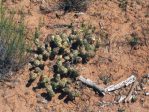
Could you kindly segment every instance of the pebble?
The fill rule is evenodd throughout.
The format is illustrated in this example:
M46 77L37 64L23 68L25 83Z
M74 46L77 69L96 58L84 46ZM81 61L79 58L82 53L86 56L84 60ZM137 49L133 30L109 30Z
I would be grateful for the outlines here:
M38 3L42 3L43 0L31 0L31 2Z
M136 91L133 92L135 93L133 94L138 95L138 92Z
M124 102L122 101L127 97L123 95L124 96L122 96L119 98L118 103Z
M37 103L41 103L46 104L49 102L40 95L41 94L36 94L37 102Z
M141 87L138 85L136 88L137 91L141 91Z
M139 100L143 103L145 100L146 99L142 98Z
M48 104L48 101L42 98L43 99L37 99L37 103Z
M144 84L142 82L140 85L141 89L145 89L144 86Z
M41 98L41 95L37 93L36 96L36 98Z
M37 105L35 108L35 112L43 112L43 107Z

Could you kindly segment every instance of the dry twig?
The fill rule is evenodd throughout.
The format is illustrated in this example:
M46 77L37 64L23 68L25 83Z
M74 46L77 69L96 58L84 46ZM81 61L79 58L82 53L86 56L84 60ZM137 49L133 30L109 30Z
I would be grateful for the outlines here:
M103 89L97 85L92 81L89 79L87 79L82 76L80 76L79 79L80 81L89 86L95 89L104 96L105 94L105 93L104 89Z
M125 102L129 102L131 100L132 96L132 94L137 85L139 84L138 81L135 81L132 86L129 92L127 98L126 96Z
M148 96L149 96L149 92L146 92L145 95Z

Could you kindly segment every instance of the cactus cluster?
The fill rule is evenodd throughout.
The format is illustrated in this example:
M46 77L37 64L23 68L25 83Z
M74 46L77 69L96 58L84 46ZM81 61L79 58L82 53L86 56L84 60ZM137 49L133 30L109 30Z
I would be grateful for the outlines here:
M40 44L38 39L35 41L36 49L34 53L34 58L30 63L31 66L30 71L30 80L35 80L39 75L40 77L40 84L42 84L47 91L47 92L51 98L55 95L55 91L59 90L67 94L69 99L74 100L77 95L78 97L78 92L76 92L76 90L71 87L71 84L75 81L79 74L77 68L76 70L76 66L79 62L83 64L88 62L91 58L95 56L95 53L98 47L99 47L98 43L98 39L94 33L95 29L94 27L85 25L86 24L82 24L80 28L77 28L80 30L77 30L73 27L70 34L63 33L58 35L48 35L47 38L43 44ZM44 68L45 64L44 63L48 61L55 62L55 63L56 64L52 65L53 70L53 74L54 74L52 78L44 74Z

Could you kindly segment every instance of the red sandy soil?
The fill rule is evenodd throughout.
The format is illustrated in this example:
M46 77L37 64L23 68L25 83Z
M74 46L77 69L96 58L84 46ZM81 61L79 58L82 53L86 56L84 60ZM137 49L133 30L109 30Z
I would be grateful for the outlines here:
M22 8L25 15L25 19L28 30L32 30L38 25L40 18L44 18L44 22L41 31L41 36L43 41L47 34L49 34L63 30L59 28L52 29L49 27L57 24L69 24L72 22L78 23L77 22L85 21L95 26L99 30L104 29L108 34L108 39L103 39L105 43L110 43L109 45L101 47L98 51L96 57L87 64L85 65L79 65L83 68L80 74L87 78L92 80L101 86L105 87L111 84L114 84L123 80L130 76L131 74L135 74L135 75L139 81L143 75L149 73L149 0L128 0L128 5L126 13L119 8L117 0L96 0L89 5L87 12L76 17L74 12L67 13L59 18L56 17L56 13L58 14L62 14L62 11L56 11L46 14L42 13L39 8L40 3L30 3L29 0L19 0L14 3L9 0L6 2L6 6L11 10L12 9L21 10ZM112 102L116 96L115 94L108 95L108 94L103 97L100 96L91 89L85 86L80 90L81 94L82 95L72 102L64 102L64 98L60 99L59 94L55 96L52 100L48 102L44 97L40 96L40 90L35 92L32 88L36 86L37 82L34 82L31 87L26 87L27 82L29 77L27 67L22 70L9 81L10 82L0 83L0 112L117 112L118 109L121 108L125 109L125 112L148 112L149 108L149 97L142 94L138 95L137 101L133 103L126 103L116 104L104 106L105 107L100 106L100 102L104 101L107 102ZM138 36L140 43L132 49L128 42L131 37L132 32ZM110 76L112 81L105 86L100 79L100 77L105 75ZM128 93L130 87L121 90L122 93ZM50 5L53 5L54 2L51 0ZM145 86L149 87L149 84Z

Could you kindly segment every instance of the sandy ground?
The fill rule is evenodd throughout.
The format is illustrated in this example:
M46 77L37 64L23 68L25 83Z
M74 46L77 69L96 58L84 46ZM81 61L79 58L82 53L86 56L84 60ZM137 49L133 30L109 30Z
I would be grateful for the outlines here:
M140 80L144 74L149 73L149 0L128 0L128 5L126 13L119 8L117 0L95 0L95 2L91 3L88 9L85 13L77 15L77 17L75 12L67 13L59 18L56 17L56 14L62 14L62 11L56 11L46 14L42 13L39 8L40 3L31 3L27 0L16 1L16 3L13 3L8 0L6 3L10 10L14 9L19 10L23 9L24 14L27 27L30 30L34 29L38 25L40 20L44 18L42 25L41 32L41 41L49 34L63 30L62 28L51 28L52 26L57 25L69 24L72 22L78 23L77 22L85 21L95 26L99 31L103 29L108 32L108 37L103 42L108 44L100 48L95 58L85 65L80 65L83 69L80 74L87 78L92 80L98 84L104 87L121 81L133 74ZM100 103L104 101L105 102L111 102L116 98L116 94L112 93L103 97L100 96L91 89L85 86L80 89L81 93L80 97L76 98L76 100L72 102L65 102L65 99L58 94L51 101L47 101L44 93L40 94L41 90L33 91L33 87L36 87L36 81L30 87L26 87L27 82L29 77L27 67L26 67L22 70L14 77L8 82L0 83L0 112L116 112L120 109L125 109L126 112L148 112L149 106L149 97L144 95L140 92L136 102L132 103L109 104L106 106L101 106ZM136 34L139 39L139 44L133 48L129 45L129 41L132 33ZM106 86L101 79L102 76L110 76L111 80ZM121 90L122 93L128 93L130 87ZM145 89L149 91L149 84L147 84ZM50 5L54 5L53 4L52 0Z

